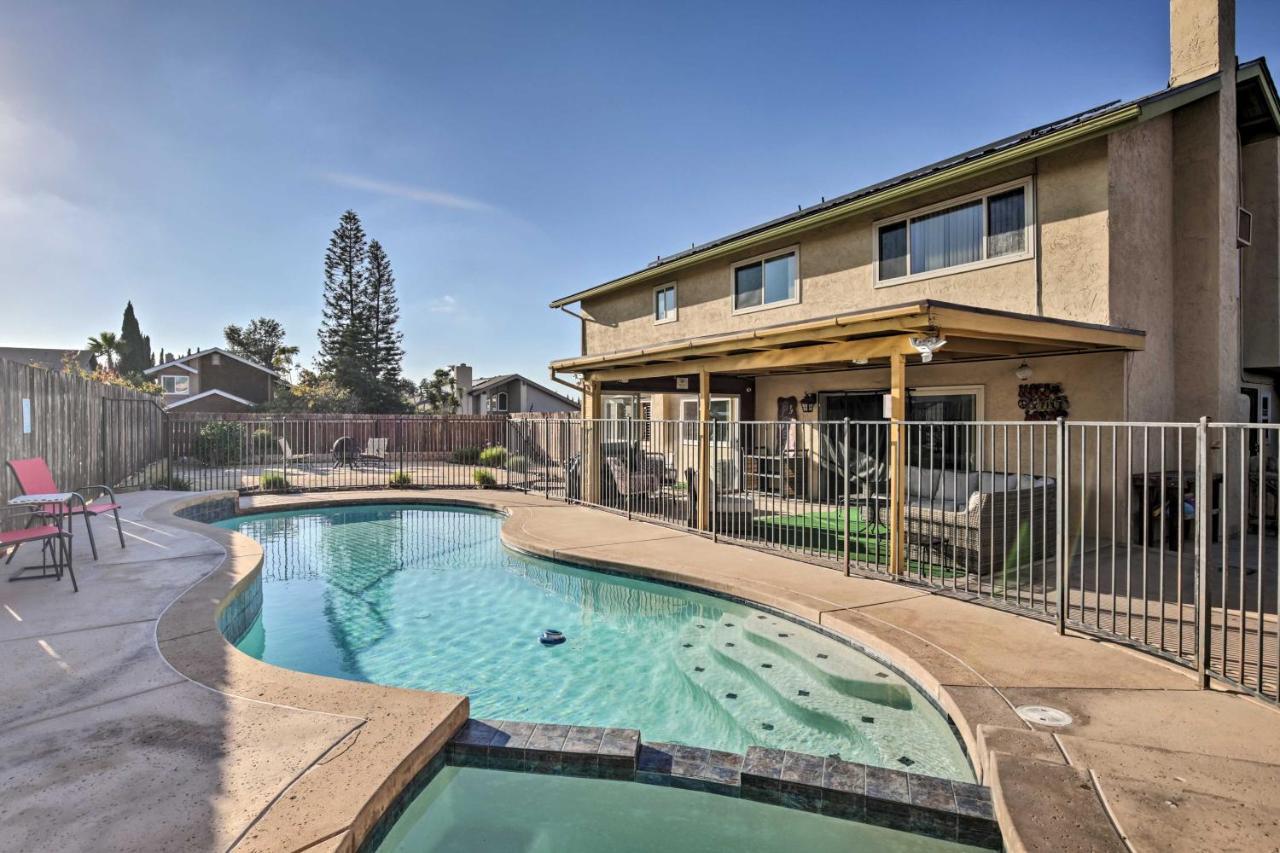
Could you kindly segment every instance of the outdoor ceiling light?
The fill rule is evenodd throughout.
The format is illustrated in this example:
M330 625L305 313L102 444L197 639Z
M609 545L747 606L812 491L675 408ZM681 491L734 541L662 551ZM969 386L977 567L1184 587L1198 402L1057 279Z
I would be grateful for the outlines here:
M1033 374L1033 370L1025 360L1015 369L1015 375L1019 380L1024 381L1030 379Z
M911 337L908 342L920 353L922 363L929 363L932 359L934 352L939 349L947 343L947 339L934 336L923 338Z
M868 364L868 358L864 357L852 359L852 365L862 366Z
M803 411L807 413L813 411L817 401L816 393L810 392L804 395L801 400L801 406Z

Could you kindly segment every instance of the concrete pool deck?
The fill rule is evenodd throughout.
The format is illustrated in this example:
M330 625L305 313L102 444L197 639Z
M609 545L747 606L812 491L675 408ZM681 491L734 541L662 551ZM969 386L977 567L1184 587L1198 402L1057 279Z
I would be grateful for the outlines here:
M0 822L4 849L351 850L413 772L437 751L468 715L465 698L343 681L281 670L243 655L222 640L216 626L217 605L259 567L262 551L243 536L172 516L175 507L210 497L153 492L124 495L128 548L122 551L97 521L102 560L78 559L79 594L63 580L0 585L0 644L9 661L0 678ZM732 594L821 626L893 661L951 713L984 782L992 786L1003 831L1011 850L1274 849L1280 846L1280 710L1241 694L1197 690L1193 673L1136 651L1078 636L1057 637L1051 625L882 580L847 578L831 570L536 496L504 491L446 490L262 496L240 499L242 510L304 507L336 502L447 501L506 511L503 540L519 550ZM1076 722L1059 730L1024 723L1012 708L1039 703L1069 711Z

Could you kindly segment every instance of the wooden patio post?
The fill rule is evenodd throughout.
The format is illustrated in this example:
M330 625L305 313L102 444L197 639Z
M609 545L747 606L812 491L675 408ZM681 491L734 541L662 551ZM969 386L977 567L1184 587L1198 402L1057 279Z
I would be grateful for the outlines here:
M596 419L601 417L601 383L584 376L583 413L583 427L585 431L583 439L582 497L585 502L593 504L600 504L600 445Z
M904 525L905 471L904 467L906 430L902 423L906 416L906 355L900 351L890 355L891 380L890 399L890 496L890 573L900 577L905 566L905 530Z
M699 387L698 408L699 425L698 434L698 498L697 502L698 528L704 531L710 530L711 506L713 499L711 495L710 458L710 374L702 370L698 376Z

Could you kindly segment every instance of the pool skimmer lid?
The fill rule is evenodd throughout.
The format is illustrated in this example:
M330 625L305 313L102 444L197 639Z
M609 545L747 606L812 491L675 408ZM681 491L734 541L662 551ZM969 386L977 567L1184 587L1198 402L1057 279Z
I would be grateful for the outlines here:
M545 629L542 633L539 638L540 643L546 646L558 645L564 643L566 639L565 635L561 631L553 629Z
M1018 706L1015 711L1022 719L1035 724L1050 727L1064 727L1073 724L1073 717L1065 711L1050 707L1037 705Z

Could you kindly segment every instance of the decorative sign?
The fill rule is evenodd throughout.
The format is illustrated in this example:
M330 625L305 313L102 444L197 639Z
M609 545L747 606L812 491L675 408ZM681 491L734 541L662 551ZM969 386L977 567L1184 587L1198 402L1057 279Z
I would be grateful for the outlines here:
M32 419L31 400L28 398L23 398L21 402L22 414L22 430L23 434L30 434L32 431Z
M675 384L676 390L689 390L689 377L675 377Z
M1019 385L1018 400L1019 408L1025 412L1025 421L1048 421L1068 417L1069 400L1059 383L1025 383Z

